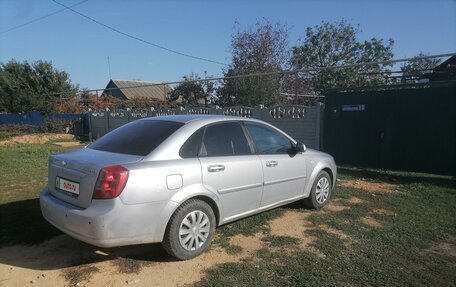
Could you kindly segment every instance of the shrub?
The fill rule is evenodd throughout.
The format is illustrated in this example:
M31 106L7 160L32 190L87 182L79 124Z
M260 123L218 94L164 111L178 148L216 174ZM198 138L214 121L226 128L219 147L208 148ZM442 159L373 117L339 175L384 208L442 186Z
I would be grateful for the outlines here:
M41 132L40 127L35 126L31 125L21 124L8 124L4 125L0 125L0 141L6 140L12 137L27 134L36 133Z
M70 133L73 131L74 123L79 120L69 119L52 119L48 118L44 120L43 119L42 128L44 132L53 133Z

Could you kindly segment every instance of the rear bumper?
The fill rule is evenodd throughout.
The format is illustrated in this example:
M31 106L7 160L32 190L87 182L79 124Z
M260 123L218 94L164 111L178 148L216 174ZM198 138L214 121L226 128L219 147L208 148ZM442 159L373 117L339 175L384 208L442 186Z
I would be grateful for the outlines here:
M165 204L161 203L153 203L130 205L126 205L118 198L110 200L93 200L90 206L85 209L78 208L52 196L45 187L40 196L40 204L43 217L50 223L65 233L77 239L96 246L103 247L111 247L144 243L161 242L166 224L164 221L165 208Z

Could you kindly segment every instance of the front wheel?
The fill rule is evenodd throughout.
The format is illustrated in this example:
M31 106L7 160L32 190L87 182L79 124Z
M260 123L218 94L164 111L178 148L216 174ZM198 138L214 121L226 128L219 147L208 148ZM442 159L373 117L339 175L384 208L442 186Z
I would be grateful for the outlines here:
M181 260L185 260L193 258L199 255L209 247L215 232L215 227L216 223L214 213L211 207L203 201L195 199L191 199L180 205L171 218L166 229L164 239L162 243L166 251L171 255Z
M317 209L321 208L326 205L329 201L331 197L332 193L332 184L330 175L325 171L321 171L316 178L313 184L309 197L304 200L305 205L310 208Z

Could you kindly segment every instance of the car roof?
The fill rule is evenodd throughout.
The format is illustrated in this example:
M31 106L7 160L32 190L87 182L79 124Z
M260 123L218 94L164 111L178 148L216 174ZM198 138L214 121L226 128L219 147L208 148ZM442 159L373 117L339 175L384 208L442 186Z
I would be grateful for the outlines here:
M243 117L234 116L216 115L169 115L165 116L162 116L152 117L144 119L145 120L152 120L173 121L178 122L186 124L192 122L202 121L203 122L212 122L232 120L238 121L241 120L248 120L255 121L255 120Z

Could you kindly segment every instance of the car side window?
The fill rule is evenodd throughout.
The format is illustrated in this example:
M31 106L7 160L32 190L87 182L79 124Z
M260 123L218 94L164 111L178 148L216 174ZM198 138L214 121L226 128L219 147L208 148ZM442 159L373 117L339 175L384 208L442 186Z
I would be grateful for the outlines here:
M242 155L247 155L252 153L243 129L239 123L235 122L227 122L225 123L220 123L207 126L204 135L200 151L200 156L219 156Z
M290 154L293 150L293 145L291 141L287 137L276 131L266 126L261 125L257 124L245 123L245 125L255 144L259 154Z
M194 158L198 156L204 131L204 128L201 128L191 135L183 145L179 151L179 155L183 158Z

